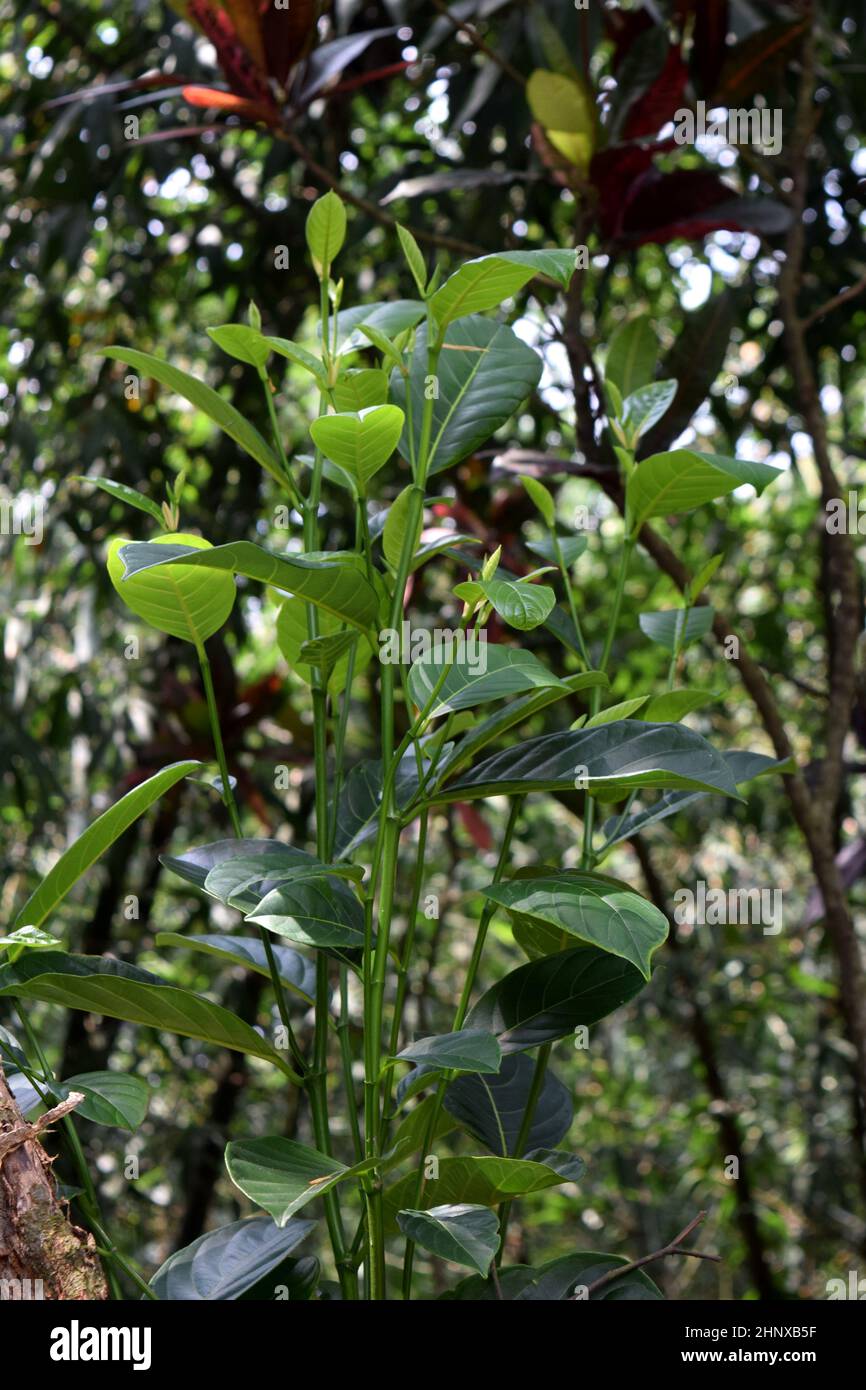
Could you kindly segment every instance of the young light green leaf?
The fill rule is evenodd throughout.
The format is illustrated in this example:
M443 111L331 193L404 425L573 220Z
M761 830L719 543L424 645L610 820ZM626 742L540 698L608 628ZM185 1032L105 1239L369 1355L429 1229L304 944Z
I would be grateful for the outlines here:
M212 549L210 542L192 534L167 532L149 542L134 543L125 538L116 538L110 543L107 561L108 572L113 586L129 608L155 629L193 644L198 648L228 620L235 602L236 586L230 573L211 574L191 567L179 565L170 570L164 568L128 575L124 564L126 549L135 544L174 552L182 546L194 551Z
M549 528L552 530L555 526L556 512L554 499L543 483L530 476L521 476L520 480L525 489Z
M295 1212L351 1175L354 1171L338 1161L312 1148L284 1138L269 1137L257 1139L245 1139L230 1143L225 1150L226 1167L233 1183L252 1201L269 1213L280 1228L285 1227Z
M282 485L284 481L277 458L259 433L235 407L221 397L213 389L189 374L151 355L132 348L112 346L101 349L103 355L127 364L143 375L154 379L188 401L198 410L204 413Z
M778 476L779 470L758 462L724 458L687 449L680 449L650 456L641 462L629 477L627 485L627 500L634 534L649 518L691 511L706 502L728 494L744 484L752 485L758 494Z
M620 325L611 337L605 368L605 381L617 387L623 401L639 388L648 384L654 377L659 351L658 339L648 316L640 315Z
M418 289L422 297L425 295L427 283L427 272L424 258L413 234L405 227L398 223L397 228L398 236L407 262Z
M685 689L663 692L650 699L641 716L648 721L658 723L678 721L690 713L719 698L715 691L698 689Z
M686 594L687 602L694 602L701 594L714 576L724 559L724 555L717 555L708 561L698 572L687 587Z
M293 597L285 600L278 613L276 627L277 643L282 654L294 673L308 684L313 684L313 667L303 659L302 652L308 640L307 604L303 599ZM342 693L348 678L350 653L348 649L331 667L326 683L330 694L335 697ZM360 675L370 663L372 652L369 642L353 629L353 636L357 639L353 671L354 676ZM343 627L342 621L330 613L319 611L320 638L338 635Z
M409 485L401 491L389 509L382 535L382 544L385 558L392 571L396 572L400 561L409 514L413 486ZM423 508L418 518L415 538L412 547L413 556L416 551L423 527Z
M305 348L290 340L280 337L267 337L263 339L270 349L295 364L302 367L314 377L318 386L323 391L328 390L328 380L321 361Z
M327 278L332 264L345 242L347 223L345 205L332 189L314 203L306 222L305 229L306 241L312 256L314 268L320 279Z
M392 341L379 329L373 325L363 323L358 326L357 332L367 338L371 344L377 348L385 360L402 372L403 368L403 358L401 353Z
M572 250L540 250L536 251L513 251L484 256L466 263L458 269L429 300L430 309L441 330L458 318L492 309L514 295L536 275L546 275L566 290L576 267L576 252Z
M629 395L624 403L620 418L629 446L633 449L641 437L663 417L672 403L677 391L677 383L674 379L650 383L638 388Z
M278 555L250 542L240 541L201 550L194 550L169 538L173 543L159 547L148 542L124 544L121 553L127 576L140 574L160 565L202 566L207 570L225 571L259 581L307 600L328 613L365 631L376 626L379 610L379 596L366 578L361 557L336 551L326 554Z
M76 1109L76 1114L96 1124L125 1129L134 1132L142 1123L146 1114L150 1097L150 1088L146 1081L127 1072L101 1071L66 1077L59 1087L68 1095L71 1091L83 1092L85 1099Z
M628 718L642 708L648 702L649 696L642 696L621 702L601 710L584 721L581 727L589 729L620 720Z
M225 353L260 370L264 368L268 360L271 348L267 339L257 330L246 325L229 324L207 329L208 336Z
M530 76L526 89L527 100L535 120L542 126L550 143L582 172L587 169L594 147L596 123L595 108L590 94L580 81L565 74L538 68Z
M323 416L313 422L309 430L316 445L329 460L346 471L356 482L363 493L370 480L388 461L397 446L403 430L404 412L395 405L382 405L361 411Z
M434 1207L426 1211L407 1209L400 1211L397 1216L398 1225L405 1236L438 1258L470 1267L485 1276L500 1245L499 1222L496 1213L482 1205L452 1204Z
M114 498L147 513L163 527L165 523L162 511L157 503L136 490L124 484L111 479L82 475L73 475L72 481L92 484Z
M388 395L388 376L384 370L376 368L361 368L344 371L331 392L336 411L343 413L354 412L358 413L386 403Z
M484 581L478 580L468 581L455 587L454 592L456 596L470 602L477 602L481 597L491 604L501 618L513 628L523 631L530 630L543 624L556 604L555 592L547 586L496 578Z
M358 640L357 633L343 630L332 634L318 636L302 643L300 651L301 660L312 668L316 668L321 672L324 683L328 684L331 676L340 659L345 656Z
M168 766L131 790L93 822L61 856L16 915L12 927L27 925L39 927L56 908L78 880L109 846L162 795L184 777L202 767L198 760L185 760Z
M11 962L16 961L24 951L30 949L63 949L62 942L47 932L37 927L25 924L4 937L0 937L0 952L7 951L7 959Z

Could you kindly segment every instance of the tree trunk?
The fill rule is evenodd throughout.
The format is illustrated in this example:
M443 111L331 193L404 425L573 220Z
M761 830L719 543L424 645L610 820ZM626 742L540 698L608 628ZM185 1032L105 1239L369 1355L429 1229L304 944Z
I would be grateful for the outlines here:
M92 1236L72 1224L58 1199L50 1159L36 1136L40 1125L28 1126L12 1095L0 1066L0 1299L104 1300L108 1297L105 1279Z

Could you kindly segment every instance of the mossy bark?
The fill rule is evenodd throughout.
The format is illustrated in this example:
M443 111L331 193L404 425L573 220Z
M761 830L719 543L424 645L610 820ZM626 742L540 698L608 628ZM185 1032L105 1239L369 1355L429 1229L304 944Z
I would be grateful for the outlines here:
M56 1300L103 1300L108 1297L105 1279L92 1236L71 1223L57 1195L50 1159L36 1137L26 1139L0 1157L0 1295L4 1298L42 1298ZM10 1091L0 1067L0 1137L27 1124Z

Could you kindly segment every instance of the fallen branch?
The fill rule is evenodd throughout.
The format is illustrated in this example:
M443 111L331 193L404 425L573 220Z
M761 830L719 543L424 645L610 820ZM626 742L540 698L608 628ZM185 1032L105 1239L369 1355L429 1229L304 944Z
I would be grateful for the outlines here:
M702 1210L667 1246L625 1265L613 1268L587 1286L579 1299L575 1296L571 1301L580 1301L624 1276L660 1259L670 1256L690 1257L720 1263L720 1256L684 1247L683 1243L706 1218L707 1213Z

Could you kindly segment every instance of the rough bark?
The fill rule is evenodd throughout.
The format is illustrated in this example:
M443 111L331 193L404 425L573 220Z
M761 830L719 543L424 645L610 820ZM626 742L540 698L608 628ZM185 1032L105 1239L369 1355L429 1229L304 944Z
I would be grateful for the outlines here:
M0 1298L39 1298L70 1301L103 1300L107 1298L106 1282L92 1236L71 1223L57 1195L50 1159L38 1139L39 1125L28 1125L14 1099L0 1067Z

